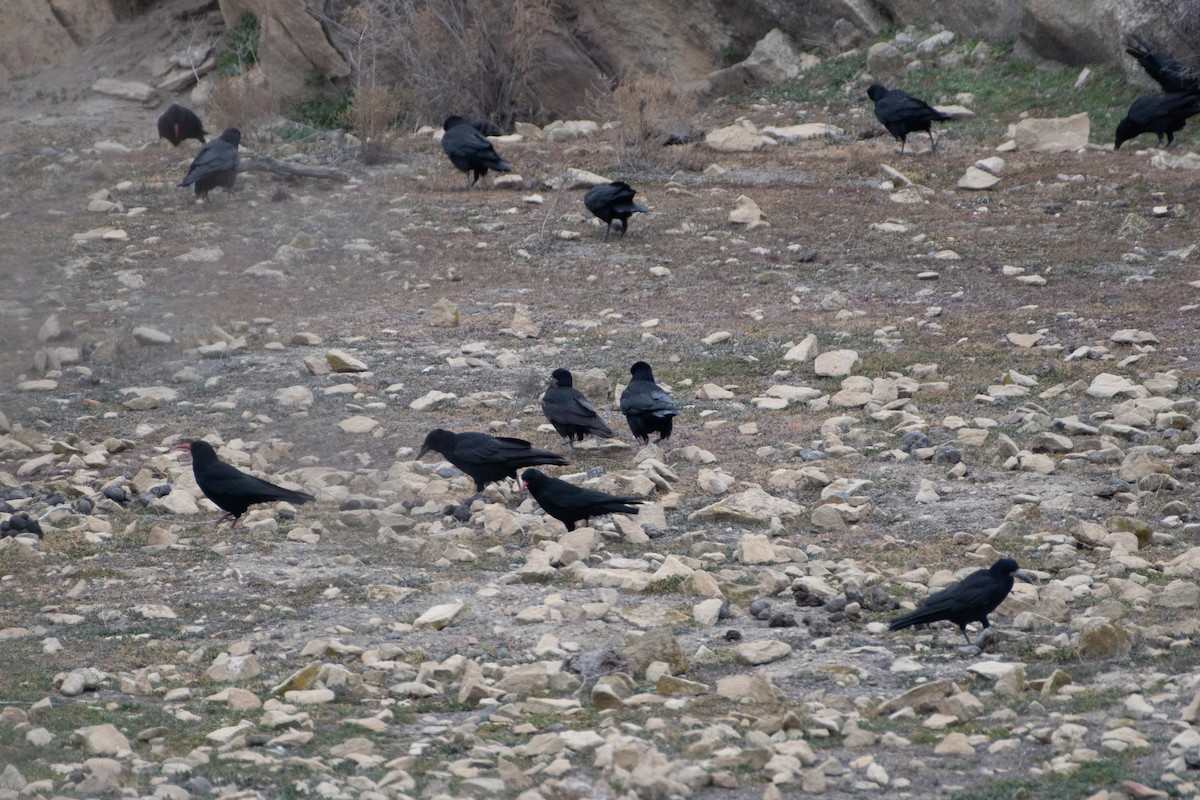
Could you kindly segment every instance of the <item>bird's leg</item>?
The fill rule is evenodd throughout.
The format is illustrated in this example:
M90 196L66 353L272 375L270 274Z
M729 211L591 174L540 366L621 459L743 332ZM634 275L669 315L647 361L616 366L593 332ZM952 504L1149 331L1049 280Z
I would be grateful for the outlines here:
M1167 132L1167 148L1173 143L1173 132ZM1160 140L1161 142L1161 135Z
M936 146L936 139L931 128L928 132L931 139L931 153L937 153Z
M213 521L214 526L219 528L220 525L227 520L232 519L236 522L236 518L230 513L226 513L219 518Z
M611 219L607 224L605 238L604 236L604 241L607 242L611 233L612 225Z
M900 154L903 155L904 153L906 142L906 137L902 137L901 140L901 147Z

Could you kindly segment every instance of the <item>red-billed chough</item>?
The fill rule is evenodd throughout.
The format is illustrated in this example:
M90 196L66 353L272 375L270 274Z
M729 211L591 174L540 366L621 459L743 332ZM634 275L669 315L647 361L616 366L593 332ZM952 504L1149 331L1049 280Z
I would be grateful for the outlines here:
M239 162L238 148L241 136L240 131L234 128L229 128L222 133L219 138L205 144L200 150L191 164L188 173L178 186L182 187L195 184L195 195L206 198L209 191L219 186L231 191L235 184Z
M160 138L166 138L172 145L177 146L186 139L196 139L204 145L207 133L203 128L200 118L190 109L178 104L173 104L157 119L157 128Z
M634 198L637 192L624 182L614 182L595 186L584 195L585 206L597 217L607 224L605 239L607 241L611 232L614 220L618 223L622 238L626 234L629 216L637 212L649 212L649 209L634 202Z
M573 447L575 441L582 441L590 434L602 439L614 438L615 434L600 417L596 409L581 392L573 387L573 375L563 367L553 371L550 384L542 397L542 409L546 418L560 435L566 437Z
M191 451L193 473L197 484L207 498L227 513L216 521L218 525L226 519L233 518L232 530L250 505L279 501L300 504L314 500L314 496L305 492L287 489L243 472L235 467L219 460L213 447L205 441L199 440L177 445L176 449L187 449Z
M679 412L677 406L655 381L651 366L642 360L631 365L630 371L632 378L621 395L620 407L627 419L632 434L645 445L651 433L658 433L660 442L672 434L673 419Z
M1032 582L1028 576L1022 573L1016 561L1010 558L1001 558L989 568L975 571L958 583L927 596L919 608L895 619L889 625L889 631L897 631L914 625L946 620L957 625L969 644L972 644L965 627L972 622L981 622L984 629L991 627L987 616L998 607L1009 594L1014 584L1014 577L1026 582Z
M574 531L576 521L582 520L586 523L591 517L614 513L637 514L639 509L635 506L644 502L641 498L617 496L572 484L566 481L548 476L536 469L526 469L521 475L524 486L529 490L534 499L548 515L562 522L568 531Z
M480 432L455 433L438 427L428 433L416 457L418 460L431 450L438 452L454 466L471 477L475 483L477 493L482 493L486 484L500 481L507 477L517 481L517 470L532 466L545 465L565 465L570 462L561 455L532 447L530 442L518 438L506 437L496 437Z
M512 167L496 153L491 142L471 123L458 116L451 116L444 121L444 134L441 141L442 148L455 167L467 173L468 188L472 188L479 178L486 176L489 169L501 172L512 172Z

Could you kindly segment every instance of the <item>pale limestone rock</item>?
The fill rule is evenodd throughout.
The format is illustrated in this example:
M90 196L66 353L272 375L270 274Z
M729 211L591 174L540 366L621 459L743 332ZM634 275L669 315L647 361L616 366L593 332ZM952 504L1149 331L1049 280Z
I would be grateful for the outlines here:
M1019 121L1015 126L1014 137L1017 149L1025 151L1049 153L1073 152L1087 147L1090 134L1090 121L1086 111L1064 118L1027 118Z
M764 640L753 642L748 642L738 646L735 651L739 664L754 666L772 663L788 656L792 651L792 647L786 642L779 640Z
M774 547L767 536L763 534L746 533L742 536L737 551L737 559L745 564L753 564L774 563L778 558Z
M958 188L973 190L986 190L991 188L1001 181L999 177L974 166L969 166L957 183Z
M966 734L958 732L947 734L934 749L935 755L950 756L962 758L973 758L977 755Z
M793 519L802 515L804 511L803 507L789 499L772 496L756 486L744 491L724 498L689 515L689 521L710 520L727 520L737 522L757 523L768 522L774 517L782 519Z
M421 397L414 400L409 404L410 409L418 411L426 411L435 410L440 408L457 404L457 396L453 393L442 392L437 390L431 390Z
M338 373L351 373L368 371L369 367L362 361L356 357L340 349L330 349L325 354L325 358L331 370Z
M431 327L454 327L458 325L460 316L458 306L443 296L427 309L426 320Z
M779 694L768 676L762 670L749 674L735 674L718 679L715 692L719 696L737 702L745 701L750 703L763 704L771 704L779 701Z
M155 345L169 345L175 340L169 335L148 326L139 326L134 328L132 334L135 341L142 345L150 346Z
M305 409L311 406L314 401L313 393L308 387L300 385L294 385L278 389L274 395L274 401L285 408L298 409Z
M1111 398L1120 395L1132 397L1144 396L1148 393L1143 389L1124 377L1108 373L1100 373L1093 379L1086 392L1088 396L1103 399Z
M814 334L808 334L798 343L789 349L783 357L783 361L791 361L800 363L804 363L810 360L815 356L818 343L817 338Z
M379 425L378 421L363 415L355 415L339 422L338 427L343 433L354 434L368 433L374 429Z
M794 142L817 138L839 137L845 134L842 128L826 123L803 123L786 126L767 126L762 129L763 133L787 142Z
M739 195L735 202L735 207L729 214L729 221L733 223L754 226L764 220L764 214L752 198L745 195Z
M216 658L204 674L207 678L217 681L240 682L248 680L258 676L263 671L257 656L251 654L232 656L228 653L222 651Z
M814 359L814 371L817 375L827 377L848 377L861 362L858 352L847 348L823 352Z
M129 755L132 751L128 740L113 724L102 724L75 729L74 733L74 739L82 748L86 754L94 756L113 756L119 758Z
M466 609L465 603L459 599L450 603L440 604L429 609L419 616L412 624L415 629L441 630L454 622Z
M712 149L722 152L748 152L760 149L765 146L776 144L775 140L760 133L754 125L746 119L737 123L710 131L706 134L705 141L706 145Z

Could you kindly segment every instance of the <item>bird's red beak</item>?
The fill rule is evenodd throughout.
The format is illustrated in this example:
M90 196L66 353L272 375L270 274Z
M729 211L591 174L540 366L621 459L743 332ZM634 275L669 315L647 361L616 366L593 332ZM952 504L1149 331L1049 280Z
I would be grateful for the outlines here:
M526 481L522 481L521 483L521 487L522 491L528 490L528 485Z
M172 449L179 449L190 450L191 443L182 443L174 446Z

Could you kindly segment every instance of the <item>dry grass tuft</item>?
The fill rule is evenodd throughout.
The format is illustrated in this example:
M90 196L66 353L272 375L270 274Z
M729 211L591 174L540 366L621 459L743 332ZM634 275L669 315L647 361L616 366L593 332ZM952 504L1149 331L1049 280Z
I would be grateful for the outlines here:
M266 79L260 72L252 71L247 73L219 78L209 96L208 103L208 118L211 122L214 135L228 128L237 128L245 134L275 115L277 108L277 100Z
M375 82L373 72L361 82L343 116L344 122L360 141L359 159L365 164L376 164L387 160L398 133L392 124L402 101L400 89Z
M594 113L602 118L614 119L620 124L612 129L618 165L624 168L670 166L677 163L682 154L680 150L667 146L688 140L691 130L690 119L695 109L695 98L676 84L666 80L643 75L625 75L608 95L591 95L589 101Z

